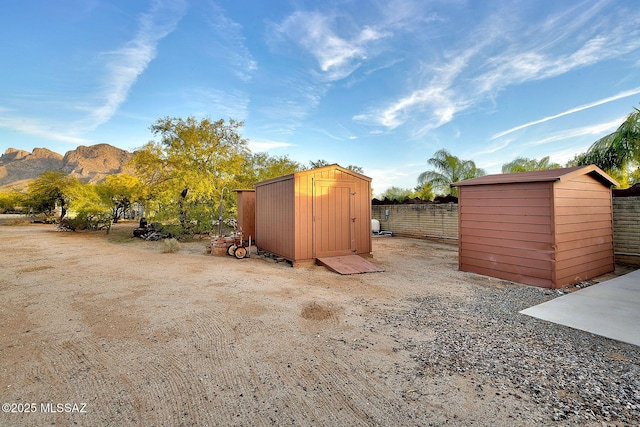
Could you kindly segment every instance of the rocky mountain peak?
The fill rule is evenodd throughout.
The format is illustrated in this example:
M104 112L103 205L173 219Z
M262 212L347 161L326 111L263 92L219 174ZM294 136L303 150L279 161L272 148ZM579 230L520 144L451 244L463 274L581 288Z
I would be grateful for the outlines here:
M63 156L50 150L46 148L34 148L34 149L30 155L31 155L33 159L53 159L60 160L64 157Z
M80 146L73 150L69 151L63 156L46 148L35 148L32 152L11 148L7 149L0 159L0 187L7 187L20 189L26 187L27 182L36 178L44 172L60 170L85 182L99 182L105 179L108 175L122 173L132 173L131 169L126 166L133 154L129 152L107 144L99 144L90 146Z
M2 156L0 156L0 165L4 163L16 160L18 160L27 156L31 154L27 151L12 148L8 148Z

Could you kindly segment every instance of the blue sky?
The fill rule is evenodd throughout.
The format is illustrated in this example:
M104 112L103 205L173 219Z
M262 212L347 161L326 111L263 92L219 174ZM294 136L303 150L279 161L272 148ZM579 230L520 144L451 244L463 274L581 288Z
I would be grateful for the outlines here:
M246 122L242 132L254 151L287 156L302 163L323 159L332 163L360 165L372 180L376 195L391 186L413 188L418 175L429 168L426 161L442 147L492 173L518 156L540 158L547 155L562 164L617 127L640 101L640 6L636 0L586 1L464 1L354 0L340 1L72 0L27 0L4 3L0 21L0 149L45 147L62 154L79 146L106 143L132 151L154 138L148 128L161 116L231 118Z

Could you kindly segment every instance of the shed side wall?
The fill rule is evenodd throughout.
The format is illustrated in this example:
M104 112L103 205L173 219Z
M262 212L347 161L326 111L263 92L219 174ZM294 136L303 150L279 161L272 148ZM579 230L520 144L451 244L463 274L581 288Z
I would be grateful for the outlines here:
M295 228L294 181L293 176L289 179L275 181L256 186L256 216L255 221L256 233L259 239L258 248L283 257L291 261L295 261Z
M459 187L459 269L508 280L539 286L552 287L553 251L552 222L552 184L547 182L539 183L515 183Z
M611 190L588 175L581 175L566 181L556 182L555 190L556 270L554 287L562 287L580 282L614 270L613 227L613 215L611 195Z
M238 228L242 230L244 239L252 238L252 242L256 242L255 221L255 191L246 191L237 191L238 196L237 211Z

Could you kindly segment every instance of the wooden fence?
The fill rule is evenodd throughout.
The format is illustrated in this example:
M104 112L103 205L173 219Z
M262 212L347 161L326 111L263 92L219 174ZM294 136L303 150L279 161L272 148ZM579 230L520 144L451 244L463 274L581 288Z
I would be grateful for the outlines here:
M640 265L640 197L613 197L613 204L614 234L614 246L616 262L625 264L636 265Z
M372 217L380 222L381 231L391 231L394 235L421 238L435 238L453 242L458 240L458 205L454 203L446 204L412 204L390 205L372 205ZM614 242L615 258L617 263L640 266L640 197L613 197Z

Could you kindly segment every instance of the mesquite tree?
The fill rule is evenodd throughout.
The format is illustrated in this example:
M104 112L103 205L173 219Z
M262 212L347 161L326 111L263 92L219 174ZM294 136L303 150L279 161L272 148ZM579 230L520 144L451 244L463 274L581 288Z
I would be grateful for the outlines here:
M243 123L230 119L227 123L223 120L213 121L209 119L198 120L192 116L186 119L166 117L158 120L150 128L155 137L159 137L159 141L151 141L134 155L133 163L141 180L148 188L148 201L154 203L160 217L166 219L177 218L183 232L188 233L195 229L202 231L208 230L218 202L223 194L231 198L229 191L223 192L223 188L233 189L244 158L248 154L247 141L238 133Z

